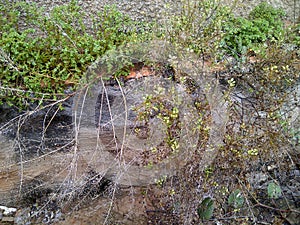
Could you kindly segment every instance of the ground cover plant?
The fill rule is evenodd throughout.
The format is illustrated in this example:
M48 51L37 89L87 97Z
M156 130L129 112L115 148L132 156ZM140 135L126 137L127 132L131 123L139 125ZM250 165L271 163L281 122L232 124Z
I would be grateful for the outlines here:
M1 5L1 32L1 103L5 102L23 108L30 102L38 100L55 100L61 97L68 88L75 87L86 70L89 65L108 50L129 41L133 42L138 39L142 39L144 26L131 20L128 16L122 14L113 7L108 7L93 18L93 23L91 27L87 27L83 20L85 15L75 1L71 1L69 4L55 7L48 15L45 15L45 9L39 8L34 4L21 1L13 2L7 1Z
M54 8L49 15L34 5L21 2L0 5L1 17L1 39L0 100L2 104L16 105L20 110L31 106L32 101L38 102L39 107L35 107L31 114L25 113L0 126L0 131L8 134L16 140L17 167L22 171L27 164L48 166L45 161L62 157L69 167L63 168L53 165L62 171L53 170L57 176L51 177L51 168L48 177L36 176L27 188L21 192L23 196L20 206L24 208L18 216L20 224L33 220L39 223L69 224L78 221L105 224L297 224L300 216L299 195L299 155L299 91L300 62L299 55L299 21L295 21L290 25L284 25L284 11L263 3L254 8L246 18L236 17L231 8L222 6L220 1L192 1L184 0L179 14L170 16L167 11L165 24L143 24L135 22L112 7L108 7L95 18L91 27L84 23L84 15L76 1ZM198 120L188 121L200 131L200 141L191 147L184 166L174 172L174 176L162 176L153 183L138 187L131 185L122 186L92 168L81 176L82 168L75 166L87 163L79 156L78 133L71 128L79 125L62 111L61 106L68 108L70 93L83 91L81 87L90 85L84 76L90 65L99 57L106 63L111 76L100 84L117 96L121 103L125 92L132 83L132 72L139 73L130 59L125 58L130 45L151 40L171 43L173 48L168 57L173 60L158 64L146 60L139 63L148 71L162 74L170 81L181 87L195 99L194 106L197 110ZM181 53L182 49L196 56L199 68L199 76L204 76L206 71L215 78L222 92L228 115L226 131L213 162L204 168L201 163L212 126L210 107L206 100L200 101L202 95L196 80L190 79L188 72L177 70L178 59L172 56L173 51ZM167 158L179 149L177 129L186 126L181 122L182 114L179 107L172 107L170 99L174 101L172 89L168 94L168 98L148 96L135 109L141 111L139 119L147 122L157 115L167 127L167 151L156 154L158 150L153 148L144 154L152 155L141 165L150 169L158 161ZM115 102L103 93L110 117ZM53 185L55 179L62 179L62 185L58 187ZM76 176L81 178L78 186L74 183ZM62 211L70 213L65 215L64 222L61 216ZM125 166L136 157L131 155ZM120 51L114 51L119 46L126 46ZM115 92L115 86L124 91ZM142 82L144 78L140 77L136 82ZM117 150L116 157L123 148ZM29 214L28 219L21 216ZM120 137L115 131L113 135ZM88 99L88 94L83 97Z
M224 29L226 33L223 40L222 39L222 44L228 53L238 58L240 58L244 55L250 50L254 52L261 53L267 41L270 43L275 42L279 43L283 38L284 29L283 24L284 11L281 9L277 9L269 5L265 1L254 8L249 14L249 18L237 17L231 17L226 25Z

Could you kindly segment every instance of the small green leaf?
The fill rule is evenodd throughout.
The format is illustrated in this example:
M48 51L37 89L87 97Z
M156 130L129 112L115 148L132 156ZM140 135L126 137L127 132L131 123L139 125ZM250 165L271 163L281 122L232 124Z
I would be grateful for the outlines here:
M235 208L241 208L243 206L244 202L244 198L241 191L238 189L235 190L235 191L231 193L228 199L228 204L233 206Z
M213 200L209 197L206 197L199 205L197 211L199 217L203 220L208 220L212 217L214 208L214 204Z
M279 185L278 185L273 182L272 182L268 184L268 188L267 189L269 198L277 199L278 198L281 196L282 196L282 191Z

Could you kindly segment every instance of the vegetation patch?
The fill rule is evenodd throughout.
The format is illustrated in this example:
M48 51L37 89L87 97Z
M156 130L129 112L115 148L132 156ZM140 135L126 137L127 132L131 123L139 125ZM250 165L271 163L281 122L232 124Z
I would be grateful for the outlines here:
M62 98L67 90L74 88L82 77L90 64L107 51L129 41L132 42L145 38L146 34L146 25L132 21L129 17L118 12L113 6L105 8L104 12L99 12L97 16L93 18L93 23L91 27L87 27L83 20L85 16L81 9L75 1L72 1L68 4L54 7L48 15L43 8L38 8L35 4L22 1L18 2L13 2L7 1L0 6L1 16L0 27L1 65L0 73L1 83L1 103L5 102L21 108L26 108L30 102L36 101L51 100L55 101Z
M84 208L91 217L89 222L101 224L141 224L145 223L154 224L297 224L300 216L299 200L299 134L297 122L299 95L295 90L299 89L300 60L299 55L299 19L290 23L284 20L284 11L273 7L264 2L256 6L246 18L233 16L231 9L214 0L194 1L183 0L179 15L167 15L165 25L155 21L152 25L134 21L111 6L93 18L91 28L85 24L85 16L76 1L55 8L47 15L44 9L22 1L14 2L6 0L0 7L0 103L15 106L21 110L34 106L34 110L19 114L3 125L1 120L0 132L15 139L12 151L2 152L0 147L0 184L8 190L13 184L13 194L24 194L24 203L18 203L30 212L26 222L56 215L54 220L62 223L61 212ZM95 167L105 152L99 147L101 127L97 123L110 122L101 117L102 103L89 108L83 103L77 112L87 112L87 117L78 121L59 113L75 90L82 91L82 85L87 88L96 80L102 78L102 70L109 70L109 77L104 77L103 94L97 96L105 102L106 116L111 119L113 110L126 111L127 104L117 108L113 104L124 103L125 94L135 94L130 85L152 79L149 91L137 89L142 97L132 109L136 120L141 126L130 127L130 132L124 128L124 121L130 123L127 116L120 121L119 127L109 127L110 135L115 142L109 142L114 154L108 159L103 158L100 165L108 164L107 172ZM113 51L119 46L126 46L123 51L135 51L131 46L146 40L159 40L163 43L171 42L175 52L182 49L195 55L196 62L185 58L189 67L199 69L193 79L168 62L146 62L142 59L126 59L127 52ZM181 166L168 164L163 170L172 170L172 176L162 176L142 187L119 185L115 180L129 177L129 171L141 175L141 167L152 178L151 169L171 157L180 149L179 140L188 147ZM154 76L149 74L152 69L166 80L184 90L193 102L192 106L196 111L196 117L180 112L180 101L190 103L187 98L179 100L171 88L164 93L155 95ZM212 111L217 101L207 103L196 83L204 77L208 79L213 77L222 91L221 101L229 112ZM226 133L217 150L213 163L203 166L204 152L211 147L209 136L218 139L221 130L211 129L223 114L227 113ZM146 127L154 117L165 127L162 139L166 144L141 152L138 148L154 129L150 130ZM84 146L86 152L80 151L79 128L91 125L96 134L95 149ZM122 162L118 156L131 147L139 150L141 163L137 169L136 154ZM129 147L115 148L127 135L135 136ZM108 68L94 68L88 67L99 57ZM106 92L118 85L117 99L113 99ZM75 211L76 220L86 221L86 212ZM200 137L193 138L189 124L196 128ZM90 83L85 75L94 69L95 75ZM178 59L170 54L167 58L175 65L179 64ZM203 88L211 91L213 97L218 94L209 84ZM8 174L14 174L16 182L8 183ZM45 166L45 170L25 170L32 167ZM71 224L74 219L66 217L65 224ZM179 139L185 126L188 134ZM86 100L91 92L86 91L82 98ZM36 181L25 189L29 179ZM111 161L118 170L112 171ZM142 62L142 66L138 67L135 61ZM83 140L91 137L88 132ZM157 64L169 67L161 69ZM135 177L138 185L141 179ZM115 61L119 67L114 69Z
M273 7L265 2L262 2L253 9L249 14L248 18L230 16L230 18L227 23L224 24L224 30L225 34L222 40L221 45L229 54L237 58L241 58L249 52L252 52L256 54L262 54L265 52L263 50L269 45L273 43L279 43L283 40L284 36L284 26L283 19L285 14L282 9L277 9Z

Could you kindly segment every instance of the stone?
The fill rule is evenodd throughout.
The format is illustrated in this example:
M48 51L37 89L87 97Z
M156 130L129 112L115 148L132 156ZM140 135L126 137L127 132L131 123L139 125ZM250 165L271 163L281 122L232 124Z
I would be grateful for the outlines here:
M2 222L14 222L14 217L10 216L5 216L2 218Z

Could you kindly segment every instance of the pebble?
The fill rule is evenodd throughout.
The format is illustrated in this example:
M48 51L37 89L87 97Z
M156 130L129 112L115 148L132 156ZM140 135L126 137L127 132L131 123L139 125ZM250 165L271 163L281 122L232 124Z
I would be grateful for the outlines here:
M12 216L4 216L1 221L4 222L14 222L14 217Z
M8 216L13 214L18 210L15 208L11 208L4 206L0 206L0 211L4 211L2 212L3 216Z

